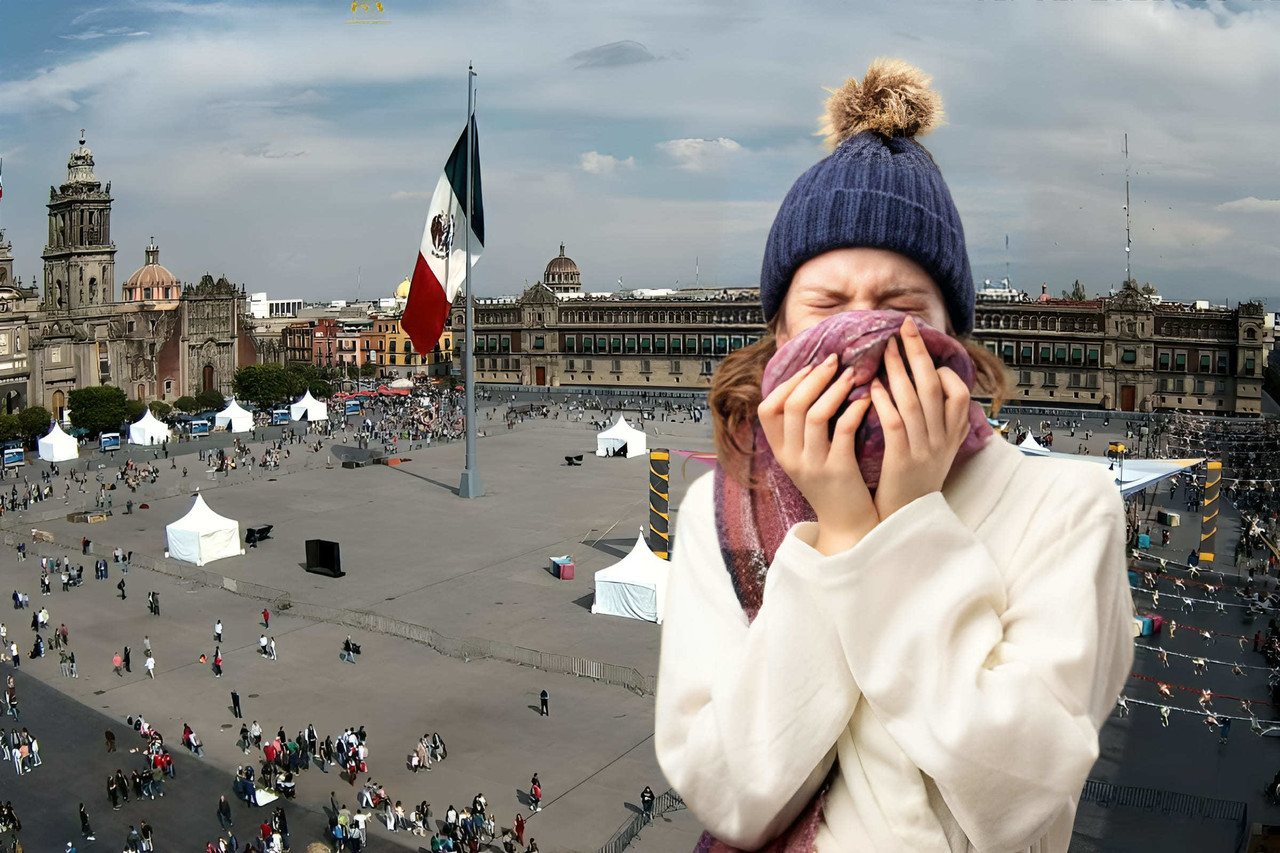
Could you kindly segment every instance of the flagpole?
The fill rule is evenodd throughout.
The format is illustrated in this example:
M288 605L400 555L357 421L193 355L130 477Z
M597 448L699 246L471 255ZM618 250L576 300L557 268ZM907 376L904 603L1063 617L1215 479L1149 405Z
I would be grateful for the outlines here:
M465 396L465 467L460 480L459 496L465 499L474 499L484 495L484 489L475 461L476 419L474 371L473 295L471 282L470 235L473 225L474 209L473 134L474 104L473 79L476 75L469 62L468 75L468 119L466 137L467 160L466 177L466 215L464 240L465 252L464 265L465 315L464 352Z

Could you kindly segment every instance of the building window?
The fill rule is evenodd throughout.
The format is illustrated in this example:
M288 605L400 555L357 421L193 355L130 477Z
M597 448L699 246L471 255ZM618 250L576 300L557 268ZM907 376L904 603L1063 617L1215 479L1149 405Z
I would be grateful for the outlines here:
M1087 351L1087 364L1091 367L1098 367L1100 354L1098 348L1094 347L1090 347Z
M394 339L389 342L389 353L397 353L397 343ZM330 353L331 351L331 343L330 345ZM323 333L320 334L323 336Z
M1215 380L1215 393L1221 394L1225 392L1225 388L1226 384L1224 380Z
M391 354L387 357L389 357L389 365L397 365L397 357L395 354Z
M582 363L582 370L588 373L592 372L592 361L589 359L584 359Z
M1039 360L1041 364L1049 363L1051 360L1051 347L1047 345L1041 345L1039 353Z
M584 335L582 338L582 353L591 353L593 349L594 340L592 336Z
M1127 348L1122 351L1121 361L1125 364L1132 364L1136 363L1136 350Z
M1031 363L1033 356L1033 346L1025 343L1021 348L1020 360L1024 363Z
M1225 354L1219 354L1217 358L1217 372L1221 374L1225 374L1229 372L1229 357Z
M1083 364L1084 354L1082 347L1071 347L1070 356L1071 364L1078 366Z
M671 354L682 354L682 346L683 338L678 335L673 335L671 338Z
M640 372L646 374L651 373L651 361L647 359L642 359L641 361Z
M594 340L596 341L595 350L596 352L603 353L608 352L607 340L604 336L599 336Z
M677 360L670 361L670 374L677 375L681 373L681 362Z
M620 373L622 369L621 364L622 364L621 360L617 359L613 359L611 362L611 372L616 373Z
M1044 375L1045 377L1043 385L1047 388L1057 386L1056 375L1054 372L1046 372Z
M1170 366L1171 356L1169 352L1160 352L1158 356L1158 370L1169 370Z
M743 347L744 343L744 338L740 335L732 335L730 338L729 345L730 351L735 351Z
M1208 354L1201 354L1200 359L1200 372L1208 373L1211 369L1211 356Z
M1251 358L1245 359L1245 370L1246 374L1252 375L1255 370L1255 359Z
M148 300L152 299L152 288L146 287L144 290L144 299Z
M655 351L659 354L665 354L667 350L667 337L664 335L659 335L654 337L653 342Z
M1012 364L1014 360L1015 345L1012 343L1006 343L1001 346L1002 351L1001 356L1006 364Z
M637 342L636 336L632 335L627 335L625 338L625 352L629 354L633 354L636 352Z
M610 344L610 353L617 353L622 351L622 337L612 337Z
M1059 346L1056 348L1055 359L1056 363L1065 364L1067 360L1067 348L1064 346Z
M713 372L713 362L710 360L703 360L701 374L705 376L710 376Z
M533 342L533 348L536 350L541 350L545 349L545 336L541 335L535 335Z
M698 351L698 339L694 336L686 336L684 340L684 349L687 354L696 354ZM708 349L709 347L709 338L708 340Z
M1179 371L1186 371L1187 357L1186 353L1175 353L1175 368Z
M104 341L98 341L98 353L100 373L105 377L109 374L108 344Z
M572 359L566 359L566 370L571 373L575 371L575 361Z
M507 353L511 352L511 335L502 335L500 339L500 352Z
M574 352L576 349L576 335L569 335L565 337L565 352Z

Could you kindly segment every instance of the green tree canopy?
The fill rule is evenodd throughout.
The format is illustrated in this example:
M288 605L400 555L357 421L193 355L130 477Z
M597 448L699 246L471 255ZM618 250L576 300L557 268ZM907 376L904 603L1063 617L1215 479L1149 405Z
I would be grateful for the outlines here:
M188 413L194 413L200 411L200 405L194 396L185 395L178 398L174 401L174 408L180 411Z
M33 445L36 439L44 435L48 432L53 419L51 413L46 409L40 406L31 406L24 409L16 416L19 429L17 437L29 445Z
M225 407L226 403L225 399L219 391L211 390L202 391L194 397L197 404L196 411L219 410L219 411Z
M125 406L125 420L131 424L142 418L147 408L146 402L139 400L127 400Z
M25 438L18 415L0 414L0 441L8 441L21 439Z
M124 391L114 386L105 385L75 389L68 396L68 404L71 411L71 421L73 426L86 430L90 436L95 438L104 432L118 431L124 422L126 415L126 399Z
M296 375L276 362L244 366L237 370L233 379L233 387L238 399L248 402L262 410L267 410L278 405L291 401L298 383Z
M148 405L154 417L162 420L168 417L172 412L172 407L163 401L153 401Z

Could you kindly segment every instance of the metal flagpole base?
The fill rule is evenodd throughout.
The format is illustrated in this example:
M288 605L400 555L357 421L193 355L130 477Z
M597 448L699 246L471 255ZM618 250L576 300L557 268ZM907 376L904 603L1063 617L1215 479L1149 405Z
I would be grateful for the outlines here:
M464 469L461 476L461 480L459 488L459 497L466 499L472 499L482 497L485 493L482 481L479 472L473 469Z

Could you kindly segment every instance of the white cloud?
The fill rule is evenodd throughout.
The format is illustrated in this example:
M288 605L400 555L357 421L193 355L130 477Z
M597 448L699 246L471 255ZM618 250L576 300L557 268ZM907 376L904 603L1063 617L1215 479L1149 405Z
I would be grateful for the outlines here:
M614 174L618 169L634 169L635 165L634 157L628 157L623 161L611 155L603 154L593 150L582 154L580 160L580 168L589 174L602 175Z
M656 147L675 160L679 168L694 172L710 171L724 166L730 157L745 150L741 144L730 138L720 137L713 139L692 138L674 139L658 143Z
M1280 199L1260 199L1253 196L1247 197L1215 205L1214 210L1225 212L1272 213L1280 213Z

